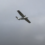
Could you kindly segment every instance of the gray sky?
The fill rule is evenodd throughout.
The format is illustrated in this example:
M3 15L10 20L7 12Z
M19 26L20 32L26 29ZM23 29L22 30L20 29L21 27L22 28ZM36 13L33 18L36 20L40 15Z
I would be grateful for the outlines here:
M0 0L0 45L45 45L45 0ZM17 10L19 10L25 15L26 15L31 22L31 24L30 24L23 20L18 21L15 17L16 16L18 16L20 19L20 16L17 12Z

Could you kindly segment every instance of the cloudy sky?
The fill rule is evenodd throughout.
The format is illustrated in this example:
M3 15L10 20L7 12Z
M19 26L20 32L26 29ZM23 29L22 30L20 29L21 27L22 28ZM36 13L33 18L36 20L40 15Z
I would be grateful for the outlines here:
M45 0L0 0L0 45L45 45ZM20 16L17 12L17 10L19 10L25 15L26 15L31 22L30 24L23 20L20 20L20 21L15 18L15 16L18 16L20 19Z

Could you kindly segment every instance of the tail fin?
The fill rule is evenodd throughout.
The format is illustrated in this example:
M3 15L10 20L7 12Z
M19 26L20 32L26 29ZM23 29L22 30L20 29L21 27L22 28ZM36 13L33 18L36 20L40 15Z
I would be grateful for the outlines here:
M17 15L16 18L18 19Z
M20 20L17 16L15 17L19 20Z

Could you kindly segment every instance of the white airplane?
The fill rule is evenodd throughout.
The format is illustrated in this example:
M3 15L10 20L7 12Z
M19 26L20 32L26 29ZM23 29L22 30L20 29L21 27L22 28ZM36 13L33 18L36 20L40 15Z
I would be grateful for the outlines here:
M25 20L29 23L32 23L28 20L28 16L27 18L26 16L22 14L20 10L17 10L17 11L22 18L18 18L17 16L15 17L19 20Z

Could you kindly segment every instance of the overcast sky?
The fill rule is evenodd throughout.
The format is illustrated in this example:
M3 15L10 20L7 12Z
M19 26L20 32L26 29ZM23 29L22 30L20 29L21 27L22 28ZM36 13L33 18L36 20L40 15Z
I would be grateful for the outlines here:
M45 45L45 0L0 0L0 45ZM25 15L26 15L31 22L30 24L27 22L23 20L20 20L20 21L15 18L15 16L18 16L20 18L21 17L17 12L17 10L19 10Z

